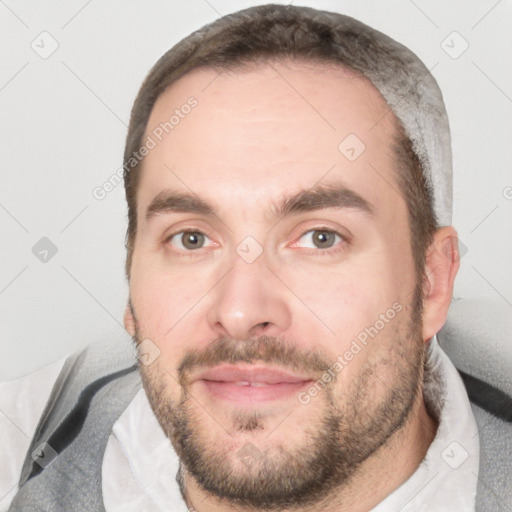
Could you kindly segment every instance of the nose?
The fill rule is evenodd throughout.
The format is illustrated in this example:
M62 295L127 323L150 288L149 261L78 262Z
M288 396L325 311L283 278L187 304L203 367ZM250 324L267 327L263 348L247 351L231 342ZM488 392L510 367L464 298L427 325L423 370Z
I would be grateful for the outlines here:
M241 257L236 257L231 269L218 285L212 290L211 305L207 316L210 327L214 330L217 336L227 336L235 339L242 340L261 335L278 336L289 328L291 320L287 290L268 268L263 255L255 261L247 264Z

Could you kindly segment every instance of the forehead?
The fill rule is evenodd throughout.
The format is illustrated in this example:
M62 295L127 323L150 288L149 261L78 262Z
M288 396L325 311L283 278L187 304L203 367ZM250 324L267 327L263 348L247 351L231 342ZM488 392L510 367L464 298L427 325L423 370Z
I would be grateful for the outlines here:
M211 69L198 69L188 73L166 90L157 100L147 125L145 139L151 138L156 145L144 159L138 194L139 211L163 190L169 188L201 195L221 205L229 204L249 208L251 200L260 207L265 203L272 204L286 194L309 188L315 185L342 182L362 195L380 202L390 199L396 201L394 166L392 139L396 132L396 120L382 96L367 79L335 65L320 65L302 62L276 62L249 66L235 71L221 72Z

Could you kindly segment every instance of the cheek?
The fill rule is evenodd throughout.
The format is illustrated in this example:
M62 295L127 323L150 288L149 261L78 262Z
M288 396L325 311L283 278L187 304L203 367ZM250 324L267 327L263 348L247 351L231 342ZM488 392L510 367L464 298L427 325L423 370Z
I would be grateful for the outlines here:
M302 301L295 306L295 331L306 344L313 344L326 350L338 364L333 370L339 377L342 382L349 382L367 366L379 364L389 356L389 345L394 342L400 321L404 315L405 307L401 302L399 284L397 288L396 276L388 269L384 271L382 261L365 261L365 265L353 265L333 271L317 270L313 272L309 270L290 272L288 277L296 294Z
M309 269L289 275L288 282L292 283L292 288L303 305L298 304L295 317L300 322L314 324L312 328L324 327L328 332L344 339L355 335L370 324L376 321L381 313L391 307L397 296L396 291L387 278L388 274L384 272L373 272L369 269L360 271L354 268L340 268L339 271L313 271ZM301 308L303 313L298 314Z
M164 343L166 339L174 337L174 332L190 321L195 311L200 311L198 304L208 289L207 282L204 277L197 274L192 275L186 272L178 272L146 264L146 265L133 265L132 278L130 284L130 294L141 332L147 337L159 343Z

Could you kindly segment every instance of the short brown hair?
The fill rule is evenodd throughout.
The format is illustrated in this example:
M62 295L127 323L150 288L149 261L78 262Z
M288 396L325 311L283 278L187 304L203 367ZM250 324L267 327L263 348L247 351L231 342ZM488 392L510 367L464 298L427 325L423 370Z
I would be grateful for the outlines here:
M353 19L334 13L327 13L304 7L269 5L263 5L244 10L221 18L186 37L162 56L157 62L144 81L133 106L124 154L124 178L128 212L126 275L129 280L133 249L137 230L136 195L141 167L139 163L131 167L127 164L142 145L149 117L157 98L172 84L181 77L192 70L203 67L211 68L219 71L237 69L247 64L279 59L310 61L316 63L334 63L366 75L369 69L374 69L385 59L388 66L397 67L408 65L397 53L376 43L372 34L376 31ZM398 183L408 208L412 242L411 247L418 275L423 276L426 250L430 244L437 224L433 206L432 190L411 141L398 122L398 127L395 146Z

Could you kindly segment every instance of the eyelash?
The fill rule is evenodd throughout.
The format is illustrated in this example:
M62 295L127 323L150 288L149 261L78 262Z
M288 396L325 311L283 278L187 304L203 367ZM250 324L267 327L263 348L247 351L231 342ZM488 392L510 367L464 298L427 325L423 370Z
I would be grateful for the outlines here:
M349 242L348 238L344 235L330 228L324 226L322 227L317 227L309 229L301 233L299 237L296 238L296 241L290 246L293 247L303 237L309 233L317 231L324 231L332 233L341 239L332 247L324 249L316 248L303 248L311 251L317 255L330 255L342 251ZM210 238L205 232L198 229L183 229L168 236L164 239L164 244L169 244L173 237L187 233L200 233L209 239ZM200 256L201 254L200 249L194 250L190 250L186 251L178 249L175 252L180 256Z
M334 234L340 238L340 241L337 242L331 247L323 249L319 248L303 248L304 250L313 251L307 254L313 254L316 256L327 256L332 255L344 250L346 245L348 242L348 238L342 234L336 231L331 228L324 226L320 226L318 227L310 228L303 232L300 236L296 238L296 242L293 243L292 246L298 243L299 240L306 235L313 232L323 231Z
M171 234L164 239L164 245L171 245L170 243L173 238L179 235L182 235L188 233L198 233L203 235L207 238L211 240L209 236L203 231L199 229L181 229L181 230ZM174 248L173 249L177 256L194 257L201 256L202 254L200 250L202 248L195 250L185 250Z

